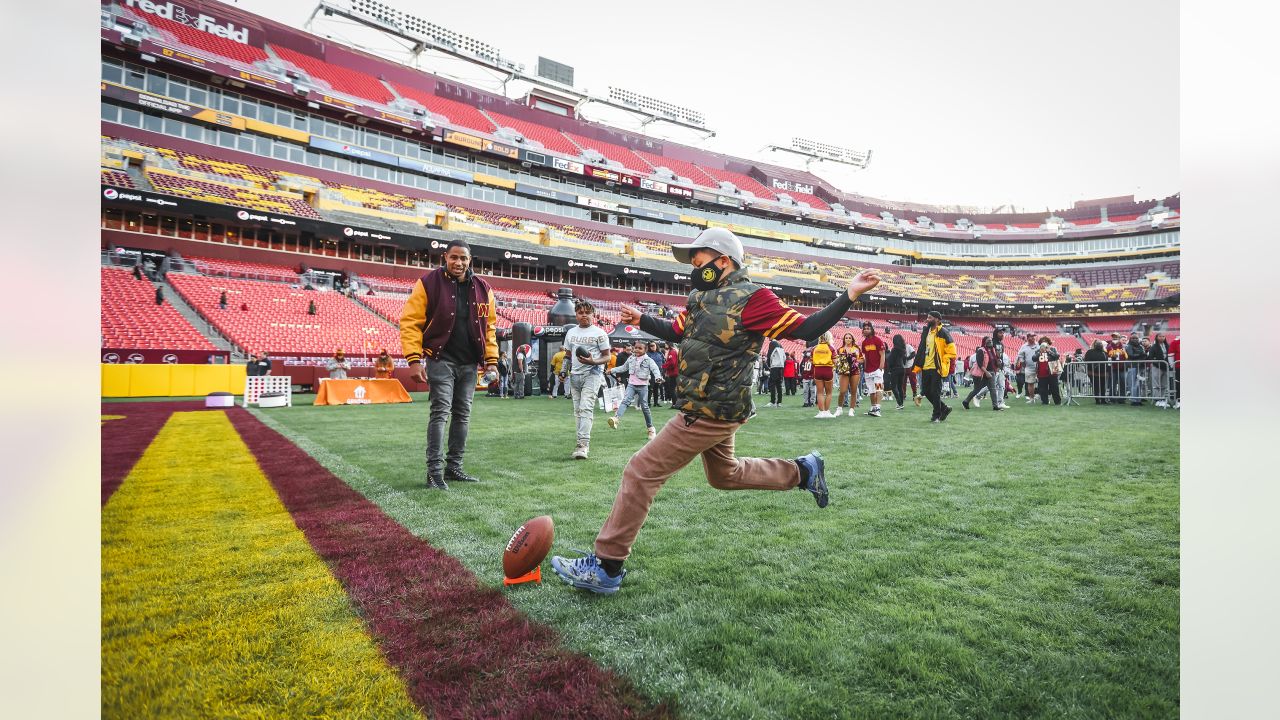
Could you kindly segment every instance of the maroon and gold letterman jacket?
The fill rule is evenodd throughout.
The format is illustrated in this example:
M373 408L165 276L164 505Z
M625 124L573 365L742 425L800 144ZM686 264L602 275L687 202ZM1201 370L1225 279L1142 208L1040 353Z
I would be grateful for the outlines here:
M427 358L438 358L452 334L456 315L457 282L441 267L423 276L416 283L401 313L400 328L402 348L405 359L410 363ZM498 346L496 338L497 318L493 292L485 281L468 270L471 296L470 334L477 356L482 358L485 365L496 364L498 360Z

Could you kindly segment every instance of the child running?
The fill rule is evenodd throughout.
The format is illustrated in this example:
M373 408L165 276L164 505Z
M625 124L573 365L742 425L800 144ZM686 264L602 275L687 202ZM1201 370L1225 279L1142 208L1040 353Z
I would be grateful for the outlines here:
M637 403L642 412L646 423L648 439L652 440L657 434L652 422L648 399L651 385L661 380L661 370L654 360L646 352L646 345L641 339L633 342L629 358L609 372L616 374L627 374L628 380L623 399L613 416L608 419L609 428L618 429L626 409L633 403Z

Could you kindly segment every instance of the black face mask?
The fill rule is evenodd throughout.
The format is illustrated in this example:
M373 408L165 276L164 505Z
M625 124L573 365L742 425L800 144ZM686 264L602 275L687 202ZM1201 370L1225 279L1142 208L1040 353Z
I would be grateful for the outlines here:
M722 268L714 264L716 260L713 260L695 270L691 277L691 281L692 285L695 289L704 291L713 289L717 287L724 273Z

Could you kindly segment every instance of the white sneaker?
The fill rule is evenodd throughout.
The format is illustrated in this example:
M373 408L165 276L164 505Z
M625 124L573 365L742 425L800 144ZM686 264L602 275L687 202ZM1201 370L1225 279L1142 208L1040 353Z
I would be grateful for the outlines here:
M853 417L855 415L856 405L855 407L851 407L848 411L848 415L849 417Z
M1000 410L1005 410L1010 409L1008 405L1002 403L999 407Z
M1028 396L1025 401L1026 404L1032 404L1033 402L1033 397Z
M647 439L652 440L655 438L657 433L655 427L649 427L647 430Z
M976 398L971 402L972 406L976 408L980 408L981 407L981 403L980 399Z
M619 422L616 416L610 416L608 419L608 426L612 429L618 429L619 425Z
M1180 400L1176 401L1174 405L1173 404L1173 409L1180 409Z
M583 445L578 445L572 455L572 459L588 459L589 451L589 446Z
M843 412L843 407L838 406L833 413L829 413L829 417L840 417Z
M828 411L820 411L813 417L820 419L835 417Z

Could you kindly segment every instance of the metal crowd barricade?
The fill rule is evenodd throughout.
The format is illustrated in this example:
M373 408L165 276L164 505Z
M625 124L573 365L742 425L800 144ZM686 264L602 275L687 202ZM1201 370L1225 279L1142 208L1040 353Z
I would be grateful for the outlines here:
M1061 389L1065 404L1078 404L1081 399L1099 399L1117 403L1150 401L1158 407L1171 407L1174 403L1174 378L1169 363L1165 361L1135 360L1108 360L1104 361L1074 361L1066 365Z

